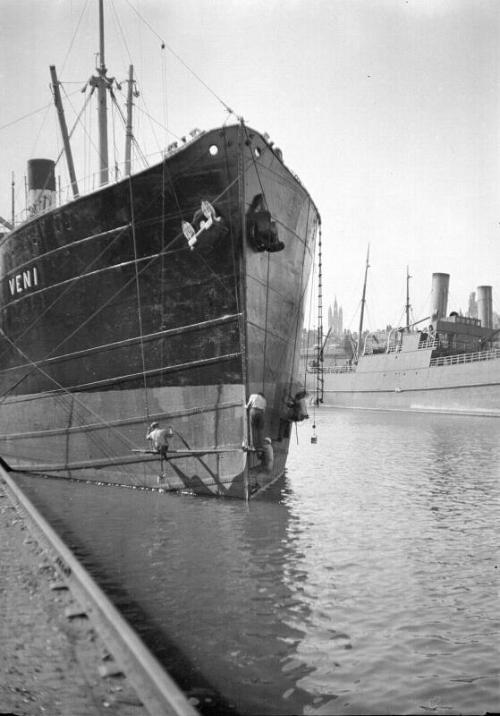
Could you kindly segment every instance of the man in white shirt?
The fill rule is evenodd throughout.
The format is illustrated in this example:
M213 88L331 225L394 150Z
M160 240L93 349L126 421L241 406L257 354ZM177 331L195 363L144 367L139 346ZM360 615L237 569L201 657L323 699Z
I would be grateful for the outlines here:
M153 422L149 427L146 437L151 443L152 450L160 454L161 467L161 471L163 474L163 461L167 459L167 454L169 445L168 438L173 436L172 428L164 429L160 428L158 422Z
M249 447L260 448L263 446L264 429L264 419L267 403L263 392L251 394L245 408L249 411L249 423L251 427L252 441L253 444Z

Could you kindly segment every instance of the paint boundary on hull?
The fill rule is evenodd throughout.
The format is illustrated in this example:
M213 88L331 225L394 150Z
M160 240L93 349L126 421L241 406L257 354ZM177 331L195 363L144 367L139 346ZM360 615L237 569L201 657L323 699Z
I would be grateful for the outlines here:
M465 411L445 409L414 407L379 407L359 406L337 405L328 405L322 404L320 410L347 410L377 412L400 412L426 414L447 415L451 415L467 417L487 417L500 418L500 410L496 412L486 412L482 413L477 411Z

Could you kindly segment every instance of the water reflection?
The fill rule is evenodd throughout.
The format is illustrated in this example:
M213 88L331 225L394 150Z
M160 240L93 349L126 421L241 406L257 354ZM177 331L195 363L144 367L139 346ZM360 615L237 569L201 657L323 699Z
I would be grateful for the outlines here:
M250 507L241 502L165 495L160 498L151 493L44 480L40 482L29 479L23 485L90 569L161 660L186 689L211 687L240 713L287 713L300 711L312 698L296 684L311 668L294 654L304 638L309 622L310 604L302 595L306 575L301 564L303 556L296 549L297 539L290 537L290 512L286 502L262 501Z
M223 695L223 708L249 714L423 713L426 709L451 713L493 712L498 694L498 530L497 509L500 457L497 420L326 411L317 416L319 443L312 446L305 428L290 457L287 480L279 494L246 507L243 503L67 484L30 481L32 494L79 548L84 558L136 625L146 641L185 688L206 688Z
M496 594L498 590L498 549L497 506L500 453L498 422L485 420L466 421L440 416L410 416L332 412L322 416L318 432L329 445L324 454L314 457L315 448L302 441L300 463L307 466L290 497L292 510L309 522L315 511L324 517L314 535L308 530L308 579L318 603L314 630L310 630L302 648L316 668L302 685L309 693L335 693L337 698L305 710L310 713L410 713L435 707L435 695L439 693L441 707L459 712L478 712L478 702L492 707L498 696L498 673L491 665L499 657ZM465 694L461 686L464 673L496 687L488 694ZM331 620L346 637L344 652L325 640ZM463 656L467 648L477 651L474 666ZM310 467L321 462L321 482ZM486 635L493 619L496 623L495 637ZM486 615L484 623L470 618L473 613ZM335 593L329 576L335 573Z

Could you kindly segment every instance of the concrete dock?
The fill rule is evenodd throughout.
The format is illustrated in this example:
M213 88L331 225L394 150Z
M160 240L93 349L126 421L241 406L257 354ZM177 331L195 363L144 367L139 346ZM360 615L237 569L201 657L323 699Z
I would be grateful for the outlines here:
M11 500L4 484L0 479L0 715L26 716L45 714L52 716L95 716L103 714L119 714L123 716L144 716L146 712L141 702L122 673L113 674L113 658L85 615L79 617L77 606L69 590L65 588L49 558L28 529L27 520Z

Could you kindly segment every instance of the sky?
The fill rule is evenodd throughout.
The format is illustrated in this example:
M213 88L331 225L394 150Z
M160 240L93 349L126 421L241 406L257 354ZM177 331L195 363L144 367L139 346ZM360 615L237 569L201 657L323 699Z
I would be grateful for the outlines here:
M414 320L428 316L432 272L450 273L449 309L467 311L469 294L480 285L493 285L494 310L500 313L500 1L491 0L104 0L107 74L125 81L130 63L134 64L138 90L135 133L145 155L156 161L162 148L194 128L209 129L228 121L227 106L253 128L266 133L283 152L284 161L308 189L322 217L323 312L336 299L343 309L344 327L357 329L366 256L370 249L365 327L373 329L404 322L407 265L410 273L410 298ZM24 207L26 164L31 157L57 157L62 147L50 87L49 65L55 65L62 84L68 124L71 128L86 98L81 90L94 72L98 47L97 0L0 0L0 216L11 219L11 184L14 171L17 211ZM86 188L92 188L92 146L96 144L95 109L89 108L82 113L85 131L75 132L77 175L87 177ZM110 114L110 155L124 161L117 113ZM315 283L306 325L315 324ZM58 165L62 186L69 184L63 160ZM123 108L125 86L115 92Z

